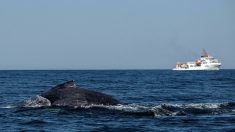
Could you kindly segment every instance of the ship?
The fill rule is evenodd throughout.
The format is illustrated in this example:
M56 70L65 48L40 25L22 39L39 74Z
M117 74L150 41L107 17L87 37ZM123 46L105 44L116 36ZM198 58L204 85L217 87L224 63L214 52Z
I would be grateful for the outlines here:
M208 55L205 49L203 49L203 55L198 59L196 61L183 63L177 62L175 68L171 69L174 70L219 70L221 66L221 62L220 62L212 56Z

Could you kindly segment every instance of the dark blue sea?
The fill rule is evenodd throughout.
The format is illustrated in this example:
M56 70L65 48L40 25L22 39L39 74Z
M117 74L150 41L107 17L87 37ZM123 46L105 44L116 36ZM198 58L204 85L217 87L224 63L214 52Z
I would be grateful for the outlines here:
M176 131L226 131L231 132L235 131L235 70L205 71L182 71L160 70L57 70L39 70L25 71L18 70L14 71L0 71L0 131L70 131L119 131ZM54 86L69 80L75 80L79 87L95 90L112 96L123 103L117 106L103 106L94 105L78 108L61 108L39 107L26 108L12 107L19 102L25 100L33 96L39 95Z

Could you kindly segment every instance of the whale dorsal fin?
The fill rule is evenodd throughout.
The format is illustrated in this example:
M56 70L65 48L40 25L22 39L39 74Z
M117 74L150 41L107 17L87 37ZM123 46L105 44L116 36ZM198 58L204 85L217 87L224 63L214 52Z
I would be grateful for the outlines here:
M76 85L74 80L69 80L71 81L68 81L64 83L63 83L51 88L50 90L41 94L42 97L46 98L52 103L57 100L60 99L64 98L63 97L63 94L67 92L65 91L74 91L76 89Z
M68 87L72 88L70 87L74 87L75 89L76 85L76 84L74 80L69 80L71 81L68 81L62 84L64 88L65 87L68 88Z
M69 80L71 81L68 81L64 83L58 85L54 87L54 89L58 89L59 87L59 89L68 88L76 88L76 84L74 80Z

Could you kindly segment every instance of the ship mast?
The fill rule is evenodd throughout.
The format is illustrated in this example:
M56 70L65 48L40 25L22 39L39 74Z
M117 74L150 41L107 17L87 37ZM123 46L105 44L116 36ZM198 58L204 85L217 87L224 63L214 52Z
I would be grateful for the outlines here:
M205 49L202 49L203 55L202 57L208 57L208 55Z

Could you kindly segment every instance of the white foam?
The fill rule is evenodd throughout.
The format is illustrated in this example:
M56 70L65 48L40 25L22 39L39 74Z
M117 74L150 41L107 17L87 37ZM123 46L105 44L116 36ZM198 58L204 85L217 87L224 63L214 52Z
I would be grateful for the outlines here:
M112 110L129 111L149 111L149 110L153 111L164 108L163 106L177 108L185 109L187 108L204 109L218 109L222 103L193 103L191 104L161 104L153 106L147 106L135 104L122 105L122 104L117 105L113 106L101 105L85 105L80 107L84 108L88 108L87 109L96 107L101 108L106 108Z
M46 106L51 106L51 104L49 100L41 96L37 95L37 96L32 97L28 99L18 103L17 106L20 107L29 107L34 108Z
M203 109L216 109L220 107L221 103L199 103L197 104L191 104L185 105L186 108L190 108Z
M121 104L117 105L96 105L93 104L89 105L79 106L82 108L88 109L91 108L105 108L111 110L115 110L129 112L134 112L147 111L151 109L151 107L148 107L134 104L124 105ZM77 108L79 107L74 107Z

